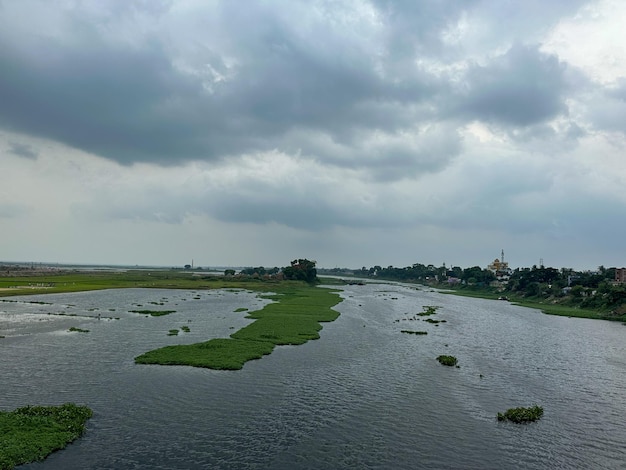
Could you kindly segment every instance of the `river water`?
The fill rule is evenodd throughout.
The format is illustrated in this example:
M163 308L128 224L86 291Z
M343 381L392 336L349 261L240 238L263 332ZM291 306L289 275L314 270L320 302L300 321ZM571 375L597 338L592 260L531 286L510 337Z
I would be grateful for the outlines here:
M29 404L58 404L69 402L88 405L95 411L84 437L40 463L25 465L23 469L556 469L626 468L626 327L618 323L550 316L504 302L459 297L399 284L369 284L343 288L343 302L335 307L342 315L334 322L324 324L320 339L303 345L279 347L263 359L247 363L241 371L217 371L187 367L135 365L132 358L148 350L169 344L191 343L231 334L250 322L237 308L259 309L268 301L244 291L117 290L7 298L0 306L0 409L9 410ZM545 408L542 420L524 426L495 420L496 414L509 408L537 404ZM415 315L428 305L440 306L433 318L447 321L431 325ZM128 312L135 309L171 309L177 312L160 318ZM434 359L442 353L457 356L460 368L442 366ZM187 325L191 332L167 337L168 330ZM402 329L428 331L427 335L402 334ZM67 333L70 326L88 329L89 333Z

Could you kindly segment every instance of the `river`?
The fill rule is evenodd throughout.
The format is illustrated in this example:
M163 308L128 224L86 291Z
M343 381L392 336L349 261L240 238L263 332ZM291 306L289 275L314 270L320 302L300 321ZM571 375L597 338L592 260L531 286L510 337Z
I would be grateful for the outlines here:
M30 404L57 404L73 402L91 407L94 413L82 438L44 461L19 467L24 470L57 469L590 469L626 468L626 327L612 322L551 316L506 302L459 297L396 283L343 287L343 302L334 307L342 314L335 322L322 324L321 339L298 346L277 347L271 355L247 363L241 371L217 371L187 367L135 365L132 358L153 348L226 336L251 322L237 308L259 309L268 301L246 291L192 291L133 289L4 298L0 305L0 409L7 410ZM497 413L513 407L537 404L545 408L542 420L525 425L496 421ZM415 315L428 305L440 307L432 318L447 321L432 325ZM134 309L171 309L177 312L156 318L129 312ZM460 368L442 366L434 359L440 354L456 355ZM168 330L189 325L190 332L167 337ZM402 329L428 331L427 335L401 334ZM67 333L70 326L88 329L89 333Z

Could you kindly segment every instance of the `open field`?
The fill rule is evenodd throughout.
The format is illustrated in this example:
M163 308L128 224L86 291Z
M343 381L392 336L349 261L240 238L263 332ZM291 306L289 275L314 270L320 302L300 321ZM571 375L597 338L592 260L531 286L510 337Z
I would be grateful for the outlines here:
M175 270L133 270L109 272L95 271L61 271L33 276L0 276L0 297L30 294L41 294L74 292L120 288L158 288L181 289L204 289L237 288L259 291L272 291L279 281L265 281L253 279L247 279L229 278L194 272Z

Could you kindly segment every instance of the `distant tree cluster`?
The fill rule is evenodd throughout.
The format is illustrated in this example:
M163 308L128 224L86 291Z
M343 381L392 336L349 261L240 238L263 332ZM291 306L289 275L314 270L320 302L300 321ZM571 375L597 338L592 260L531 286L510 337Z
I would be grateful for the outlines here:
M262 266L252 267L245 267L238 273L233 269L225 269L224 275L228 277L233 276L246 276L255 278L274 279L300 280L309 283L314 283L318 282L316 266L316 262L306 259L298 259L291 261L290 266L279 268L278 267L268 268Z
M242 269L240 273L246 275L252 276L256 274L260 276L269 275L273 275L277 274L280 270L278 267L268 268L262 266L257 267L247 267Z
M439 267L417 263L403 268L374 266L369 268L363 267L359 270L354 270L353 275L409 282L417 282L433 285L457 285L464 289L480 289L489 288L512 295L540 300L551 299L561 301L587 309L606 310L612 309L617 310L622 309L626 314L626 285L614 283L616 268L601 267L594 271L577 271L567 268L540 267L518 268L509 272L505 279L497 278L493 271L476 266L463 269L457 266L447 269L445 265Z
M445 265L440 267L436 267L431 264L427 265L416 263L413 265L401 268L390 266L383 268L380 266L376 266L368 268L364 267L360 270L354 271L356 275L368 277L377 277L385 279L404 281L414 281L427 283L447 281L450 277L469 284L473 284L486 285L495 280L495 275L492 271L476 266L464 269L457 266L448 269Z
M306 259L298 259L291 261L291 265L282 269L285 279L296 280L302 280L308 283L313 283L318 282L316 266L316 262Z
M584 271L580 272L565 268L559 269L533 266L532 268L523 268L514 270L504 290L526 297L534 297L543 299L568 297L570 302L586 309L608 309L618 307L626 303L626 284L615 284L615 268L606 268L602 265L595 271Z

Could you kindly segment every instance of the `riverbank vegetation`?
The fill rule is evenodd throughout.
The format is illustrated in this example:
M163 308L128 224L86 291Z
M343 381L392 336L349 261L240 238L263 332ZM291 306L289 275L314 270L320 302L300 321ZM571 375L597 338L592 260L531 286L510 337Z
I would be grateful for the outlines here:
M540 419L543 415L543 408L539 406L535 405L531 407L520 407L508 409L505 413L498 413L497 416L498 421L503 421L507 420L511 421L515 423L527 423L536 421Z
M476 266L465 268L415 264L403 268L374 266L370 268L364 267L358 270L340 270L341 276L353 275L358 277L416 283L444 290L448 293L481 298L507 300L521 306L539 309L548 314L609 320L626 321L626 283L616 281L616 267L608 268L600 266L595 271L578 271L568 268L557 269L552 267L536 266L498 272ZM322 272L331 274L331 270Z
M86 421L92 416L92 411L84 406L78 406L72 403L68 403L60 406L27 406L8 412L0 412L0 470L8 470L23 464L42 460L52 453L65 447L84 433Z

